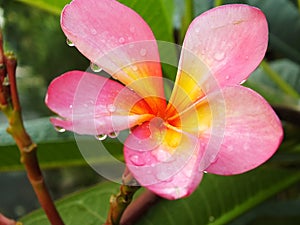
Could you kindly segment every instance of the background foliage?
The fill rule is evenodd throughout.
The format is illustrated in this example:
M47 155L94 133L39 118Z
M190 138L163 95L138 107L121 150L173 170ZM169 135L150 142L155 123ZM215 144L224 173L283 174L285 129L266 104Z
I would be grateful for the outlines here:
M157 39L181 44L188 25L194 17L217 4L244 3L258 7L266 14L269 23L270 37L269 47L264 64L257 69L245 84L263 95L272 105L282 120L285 131L285 138L279 150L271 160L262 167L242 175L227 177L206 175L198 189L190 198L170 202L163 199L145 215L137 224L193 224L197 225L208 224L229 224L233 225L244 224L269 225L284 224L289 225L298 224L300 207L300 174L299 170L300 160L300 41L300 11L296 1L290 0L243 0L239 1L231 0L218 1L206 0L153 0L143 1L121 0L121 2L137 11L151 27ZM2 0L0 3L3 10L5 23L4 29L6 49L16 52L19 62L18 79L27 127L34 140L39 144L39 156L42 166L45 170L55 196L65 195L64 185L68 179L72 187L65 190L78 190L84 186L103 180L94 172L88 168L78 149L71 133L58 134L47 120L51 114L44 105L44 97L47 86L52 79L65 71L77 69L87 70L89 63L77 50L66 45L64 36L59 26L59 15L63 6L70 0L28 0L8 1ZM116 184L101 182L92 188L78 192L58 202L59 208L67 224L98 224L103 221L107 213L109 196L118 189ZM7 125L4 119L0 117L0 171L4 173L22 170L17 149L5 130ZM38 211L21 219L25 225L48 224L43 213ZM105 144L110 147L117 157L121 157L121 145L115 141L108 139ZM166 65L163 70L168 78L174 78L174 73ZM0 200L7 194L0 191ZM109 163L105 158L98 163ZM1 181L1 185L7 185Z

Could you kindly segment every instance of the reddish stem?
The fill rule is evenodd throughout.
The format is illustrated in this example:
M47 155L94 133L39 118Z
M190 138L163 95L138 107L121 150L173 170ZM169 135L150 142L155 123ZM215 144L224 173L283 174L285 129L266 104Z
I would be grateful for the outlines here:
M2 81L0 92L0 108L8 118L9 124L7 131L14 139L21 153L21 161L24 165L30 182L35 192L40 203L52 225L62 225L64 224L55 206L47 188L39 165L36 152L37 150L37 145L33 143L30 137L26 131L23 122L16 81L16 71L17 63L16 59L12 53L3 56L2 37L0 33L0 65L3 61L5 68L0 69L0 76ZM4 79L7 79L6 74L7 72L9 84L3 84Z
M10 88L10 96L13 108L13 110L20 112L21 110L18 94L17 87L16 77L16 73L17 61L14 55L15 54L9 53L5 55L5 59L6 71L8 75L8 79Z
M110 207L107 219L105 225L130 225L137 221L148 209L151 206L160 198L148 190L147 190L142 194L136 200L131 203L134 193L140 188L137 183L135 179L127 168L126 168L123 174L122 181L123 183L120 188L120 192L116 195L112 195L110 201Z
M160 199L158 196L151 192L147 190L146 191L129 205L126 209L122 217L121 218L120 225L131 225L135 223L141 216L145 214L148 209L152 206Z
M2 85L6 76L6 72L4 58L3 41L2 33L0 31L0 105L2 106L6 106L7 104L6 97L5 95L6 91L4 89L3 85Z

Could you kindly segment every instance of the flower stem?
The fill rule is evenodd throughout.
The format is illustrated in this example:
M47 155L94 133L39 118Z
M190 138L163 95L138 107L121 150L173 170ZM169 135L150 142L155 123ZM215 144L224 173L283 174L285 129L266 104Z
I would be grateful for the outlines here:
M299 93L295 90L294 90L292 86L291 86L284 80L281 77L276 71L272 69L268 63L264 60L263 60L260 65L262 68L266 73L277 85L281 90L292 97L299 99L300 97Z
M144 193L143 193L128 206L125 211L121 218L120 225L130 225L135 223L141 216L145 214L146 211L160 199L158 196L151 192L147 190L145 190Z
M3 107L7 105L7 100L6 102L7 97L6 94L8 90L4 90L8 88L2 85L3 84L6 77L5 61L4 57L3 42L2 32L0 32L0 106L4 106Z
M37 145L33 143L30 137L26 131L23 122L16 81L16 73L17 61L13 53L3 54L2 35L0 35L0 64L3 63L3 68L0 68L0 75L2 83L0 83L1 88L0 89L0 108L7 117L9 124L7 131L14 139L20 151L21 157L21 161L24 165L27 173L28 178L35 192L40 203L52 225L62 225L64 224L55 207L47 188L41 171L39 165L36 152L37 150Z
M116 195L112 195L110 199L110 208L108 214L107 219L104 225L119 225L120 223L121 218L125 210L131 202L134 194L134 193L141 187L136 185L136 181L135 180L132 176L127 169L126 169L123 176L123 184L121 184L119 193Z

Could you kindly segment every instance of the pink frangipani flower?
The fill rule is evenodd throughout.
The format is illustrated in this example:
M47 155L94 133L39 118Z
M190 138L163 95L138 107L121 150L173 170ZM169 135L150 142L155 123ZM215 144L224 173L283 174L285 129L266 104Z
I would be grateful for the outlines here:
M175 199L190 195L200 183L204 172L225 175L239 174L259 166L272 156L281 142L283 133L280 121L268 103L257 93L240 85L260 63L264 56L268 41L268 26L264 15L259 9L241 4L225 5L210 10L195 18L189 27L182 47L177 76L170 99L166 100L157 43L150 28L139 15L129 8L113 0L74 0L62 11L61 26L67 37L84 56L100 67L118 81L87 72L71 71L59 76L50 84L46 99L46 105L60 117L51 118L52 125L81 134L94 135L104 135L118 132L129 128L130 132L124 144L124 156L127 168L139 183L155 193L168 199Z

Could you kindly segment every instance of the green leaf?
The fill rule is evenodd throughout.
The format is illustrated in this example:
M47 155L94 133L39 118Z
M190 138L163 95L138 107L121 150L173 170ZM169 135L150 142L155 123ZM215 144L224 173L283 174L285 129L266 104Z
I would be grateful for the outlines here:
M111 183L102 183L102 184L81 192L72 195L62 200L57 202L57 206L59 211L63 218L65 224L74 225L96 225L102 224L105 220L109 205L109 199L112 193L118 193L118 185ZM21 219L24 224L29 225L50 225L43 211L39 210Z
M158 225L158 224L169 225L180 225L184 224L197 225L208 225L206 224L218 225L225 224L275 194L300 180L300 171L290 171L290 170L260 168L241 175L231 176L219 176L207 174L205 175L201 184L194 194L185 199L173 201L162 200L146 214L137 224ZM117 192L117 184L104 183L92 188L92 189L73 195L62 200L57 203L58 209L62 215L66 225L79 225L83 224L94 225L102 224L105 220L107 214L110 195ZM43 212L39 210L21 219L26 225L47 225L49 224Z
M238 216L242 214L251 208L267 199L269 197L292 184L300 179L300 173L274 169L266 169L260 168L242 175L226 177L211 175L206 175L202 183L195 193L189 198L176 201L177 202L164 201L159 204L149 212L147 216L142 219L138 224L143 224L152 225L156 224L173 225L177 224L204 225L217 225L226 224Z
M52 168L70 166L86 165L85 159L83 158L75 141L74 134L70 132L60 133L55 130L49 120L49 118L42 118L26 122L25 121L25 126L33 141L38 144L38 157L42 168ZM0 167L0 171L19 170L24 168L20 162L19 151L10 135L6 133L6 129L7 125L5 123L0 126L0 156L1 160ZM108 138L103 143L112 153L115 157L121 160L122 158L122 145L115 139ZM93 163L110 163L111 159L103 157L93 159Z
M248 79L245 85L258 92L272 104L281 104L293 107L299 107L298 99L293 98L288 95L279 88L270 78L263 69L260 67L254 71ZM297 91L300 94L300 69L299 65L290 60L283 59L281 60L277 60L270 63L271 68L279 74L280 74L281 78Z
M277 201L269 201L254 209L244 215L240 218L230 224L232 225L248 224L263 225L280 225L284 224L293 225L298 225L298 221L300 221L300 217L299 213L300 209L300 201L299 196L295 196L295 199L289 200L284 199Z
M71 1L69 0L17 0L17 1L28 4L32 6L37 7L52 13L58 15L60 15L61 11L65 5L69 3Z

